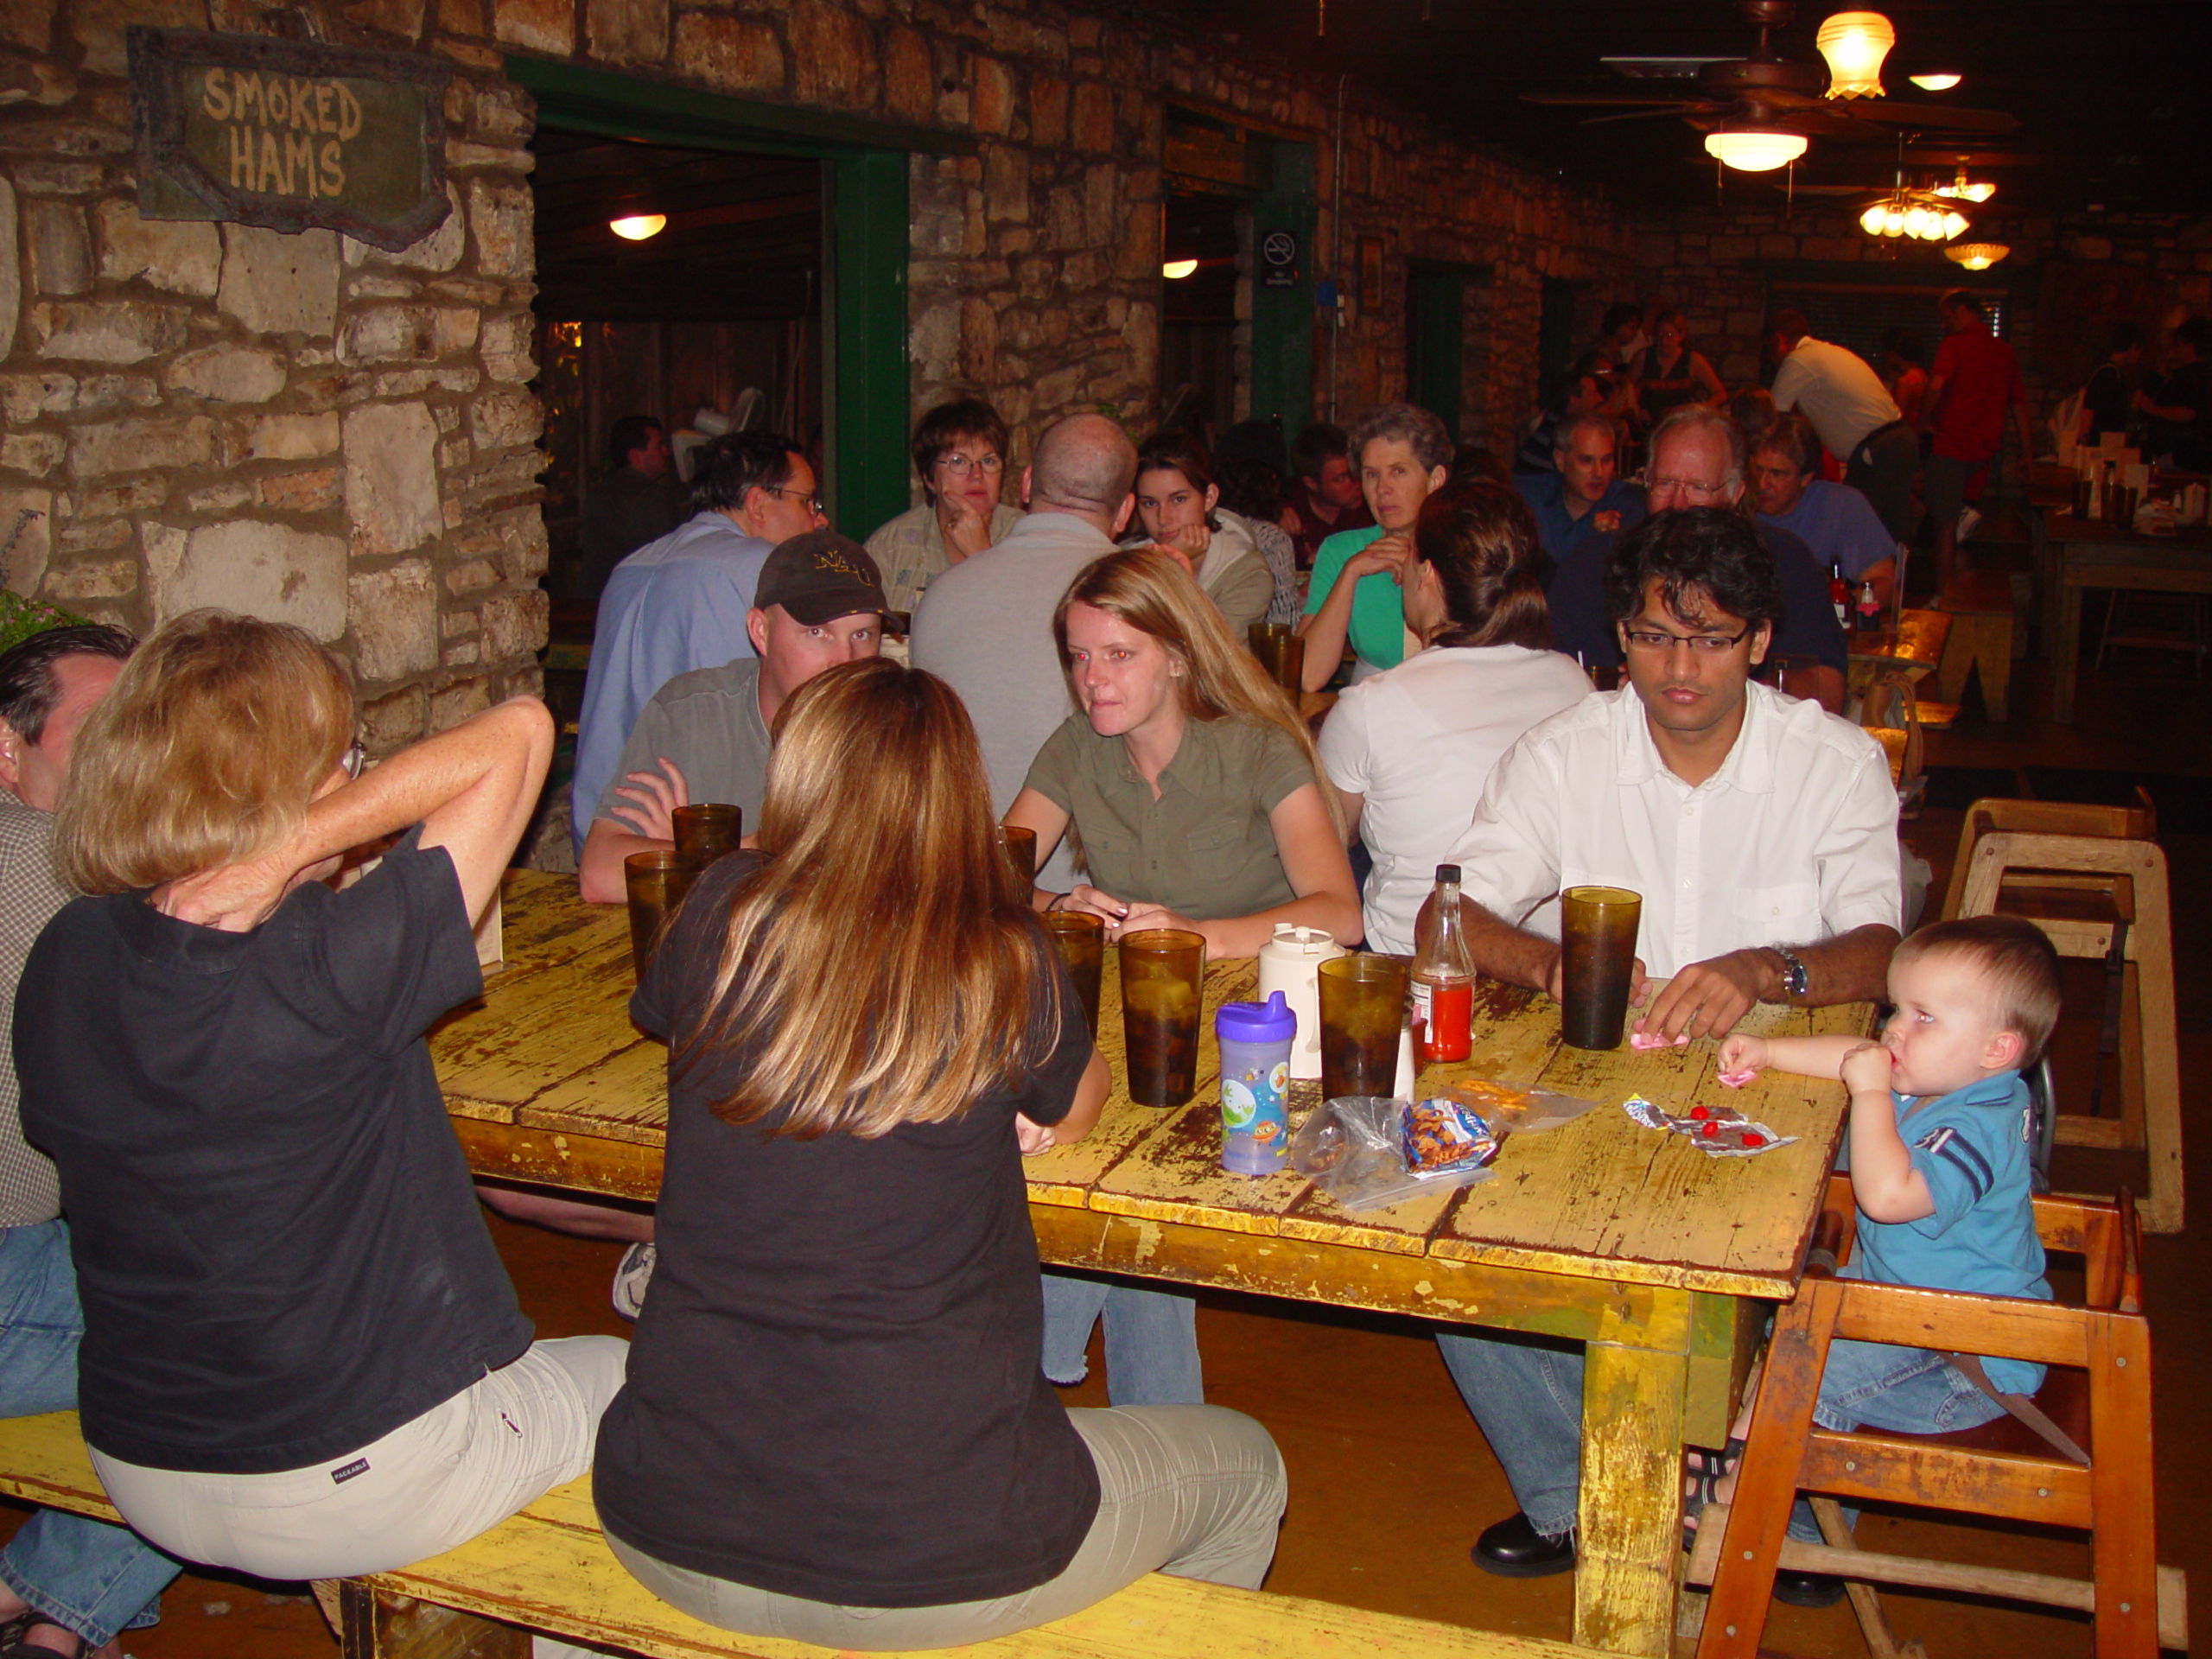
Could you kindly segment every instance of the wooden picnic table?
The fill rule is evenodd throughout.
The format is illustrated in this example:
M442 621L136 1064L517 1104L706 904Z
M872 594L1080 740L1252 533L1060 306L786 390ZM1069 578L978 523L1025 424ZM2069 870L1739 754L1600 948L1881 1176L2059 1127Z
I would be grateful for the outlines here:
M1128 1102L1122 1059L1118 972L1109 950L1099 1033L1115 1086L1097 1126L1085 1140L1027 1161L1030 1207L1042 1258L1054 1264L1579 1338L1588 1343L1576 1641L1624 1654L1668 1653L1680 1573L1680 1446L1722 1443L1765 1308L1796 1288L1843 1119L1841 1086L1770 1073L1738 1095L1713 1088L1714 1043L1647 1053L1562 1048L1554 1006L1535 994L1489 981L1479 987L1471 1060L1427 1071L1423 1087L1474 1076L1597 1100L1598 1107L1560 1128L1508 1140L1489 1180L1375 1212L1351 1215L1294 1173L1243 1179L1220 1170L1215 1007L1253 994L1256 963L1243 958L1209 965L1196 1098L1180 1109L1141 1109ZM429 1041L453 1122L476 1172L557 1188L650 1199L657 1195L665 1118L664 1048L631 1025L626 1007L633 983L625 911L580 902L571 877L515 871L505 882L505 965L490 976L484 998L448 1017ZM1639 1128L1618 1108L1631 1090L1679 1111L1698 1098L1726 1099L1796 1142L1751 1158L1708 1158L1680 1136ZM1771 1034L1866 1030L1871 1010L1864 1004L1812 1011L1762 1005L1745 1027Z
M2070 723L2077 686L2082 591L2088 588L2212 594L2212 527L2195 524L2165 535L2148 535L2106 523L2077 518L2069 512L2048 513L2043 523L2044 581L2051 601L2052 719Z

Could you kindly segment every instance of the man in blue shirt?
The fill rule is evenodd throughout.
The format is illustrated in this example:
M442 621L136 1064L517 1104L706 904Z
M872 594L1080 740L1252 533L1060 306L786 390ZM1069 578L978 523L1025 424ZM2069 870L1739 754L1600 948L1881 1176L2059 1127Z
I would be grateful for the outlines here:
M1630 529L1645 513L1643 492L1617 477L1618 428L1610 418L1585 413L1560 423L1554 454L1555 473L1516 474L1512 482L1535 516L1542 550L1556 564L1590 536Z
M1820 566L1839 568L1857 596L1863 585L1872 583L1877 601L1888 611L1896 584L1898 546L1864 494L1848 485L1832 484L1819 479L1821 442L1808 420L1794 411L1780 415L1758 440L1747 461L1745 483L1759 524L1784 530L1807 544Z
M641 709L664 683L677 675L755 655L747 628L760 571L772 550L783 541L827 526L811 467L799 446L773 434L737 433L721 439L702 454L691 493L696 516L673 532L634 551L615 567L600 602L579 727L573 788L573 838L580 855L593 808L613 775L620 752Z

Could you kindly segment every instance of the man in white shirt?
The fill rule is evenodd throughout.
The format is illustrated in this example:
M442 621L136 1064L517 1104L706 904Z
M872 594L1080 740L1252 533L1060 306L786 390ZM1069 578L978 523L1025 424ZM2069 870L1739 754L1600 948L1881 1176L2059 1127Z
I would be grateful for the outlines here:
M1825 448L1846 465L1845 482L1865 493L1894 541L1909 543L1914 524L1910 485L1919 461L1919 439L1872 366L1847 348L1813 338L1803 314L1788 308L1775 314L1768 341L1768 353L1778 366L1770 391L1777 411L1799 410L1811 422Z
M1691 509L1658 514L1621 541L1605 575L1609 607L1623 641L1629 685L1591 698L1534 728L1499 761L1472 822L1450 855L1465 869L1468 944L1482 973L1560 995L1557 908L1547 896L1582 883L1630 887L1643 897L1635 998L1649 1000L1633 1027L1669 1040L1723 1036L1759 1001L1811 1006L1879 998L1898 932L1900 895L1896 798L1881 748L1858 727L1749 680L1770 639L1780 594L1771 560L1745 519L1726 510ZM1506 1470L1522 1511L1486 1530L1473 1551L1478 1566L1509 1576L1537 1576L1573 1566L1582 1363L1580 1351L1448 1332L1439 1337L1447 1366Z

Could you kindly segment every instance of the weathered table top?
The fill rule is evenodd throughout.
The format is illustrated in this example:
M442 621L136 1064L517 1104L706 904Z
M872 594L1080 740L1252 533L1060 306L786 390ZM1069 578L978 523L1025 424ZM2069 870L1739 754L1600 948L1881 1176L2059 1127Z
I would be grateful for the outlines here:
M1488 1182L1354 1216L1294 1173L1240 1179L1218 1168L1217 1062L1211 1013L1222 1001L1251 995L1256 964L1248 958L1209 965L1196 1098L1182 1109L1147 1109L1128 1103L1122 1060L1118 979L1109 951L1099 1033L1115 1086L1097 1127L1085 1141L1026 1161L1033 1212L1068 1210L1382 1254L1738 1296L1787 1297L1796 1283L1841 1123L1840 1086L1770 1073L1739 1092L1714 1086L1714 1043L1669 1051L1588 1052L1560 1045L1556 1008L1541 995L1485 981L1477 996L1475 1049L1468 1063L1428 1070L1424 1086L1473 1076L1591 1098L1599 1105L1563 1128L1508 1139ZM665 1125L664 1048L631 1025L626 1006L633 982L625 912L580 902L571 878L516 871L505 882L505 966L488 979L485 999L447 1018L430 1041L449 1111L462 1127L509 1125L545 1149L523 1178L651 1198ZM1726 1100L1797 1142L1752 1158L1709 1158L1679 1136L1639 1128L1619 1109L1630 1091L1680 1111L1697 1099ZM1866 1029L1864 1004L1816 1011L1761 1006L1748 1027L1772 1033ZM481 1173L500 1173L483 1137L463 1133Z

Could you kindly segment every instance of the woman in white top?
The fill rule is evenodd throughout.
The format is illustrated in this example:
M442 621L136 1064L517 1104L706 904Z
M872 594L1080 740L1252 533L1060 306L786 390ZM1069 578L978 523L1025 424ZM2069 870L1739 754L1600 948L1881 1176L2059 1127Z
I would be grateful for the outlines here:
M1403 580L1405 620L1426 647L1399 665L1346 689L1324 723L1318 748L1349 823L1356 825L1373 859L1362 903L1368 950L1402 953L1413 950L1415 913L1433 886L1434 870L1471 819L1497 760L1529 728L1587 696L1592 683L1573 660L1550 649L1550 626L1544 594L1530 568L1537 546L1536 526L1516 493L1486 480L1446 488L1423 502Z
M1266 618L1274 598L1274 578L1258 548L1251 525L1234 512L1219 510L1220 492L1213 479L1211 458L1196 440L1180 433L1157 434L1141 447L1135 488L1137 522L1122 546L1158 544L1181 556L1199 587L1221 613L1235 642L1243 646L1249 625Z

